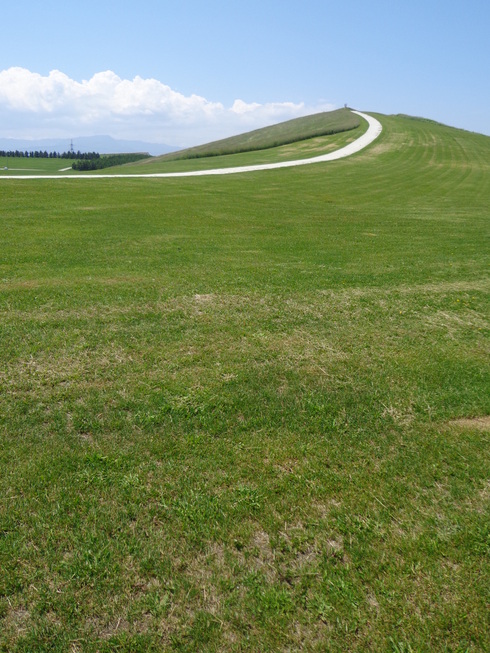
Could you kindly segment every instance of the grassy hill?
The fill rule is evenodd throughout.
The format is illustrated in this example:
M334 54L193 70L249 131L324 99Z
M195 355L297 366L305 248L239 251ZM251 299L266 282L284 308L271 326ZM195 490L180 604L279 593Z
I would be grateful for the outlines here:
M0 651L390 651L488 651L488 469L489 397L488 208L490 204L490 138L406 117L376 115L383 125L382 136L362 152L337 162L229 176L162 179L3 180L0 283Z
M169 154L142 160L136 163L117 166L112 166L109 172L119 174L165 172L183 171L216 167L226 167L251 163L266 163L307 157L325 153L339 148L359 137L367 129L367 123L347 109L321 113L288 121L237 136ZM26 159L10 160L0 157L0 177L3 172L3 167L9 165L8 174L22 175L31 174L51 174L56 173L66 166L49 159ZM72 171L64 171L61 176L69 176Z
M368 125L365 120L361 119L359 126L350 130L333 134L313 137L287 144L260 150L246 151L234 154L227 154L204 157L173 160L168 160L164 157L156 157L151 160L145 160L140 162L111 169L111 173L122 174L139 174L181 172L232 167L258 164L273 163L308 158L334 151L359 138L367 129Z
M167 161L225 155L267 149L300 141L320 136L335 134L353 129L359 126L360 118L345 107L335 111L318 113L313 115L294 119L232 137L193 147L164 155L157 158L163 161Z

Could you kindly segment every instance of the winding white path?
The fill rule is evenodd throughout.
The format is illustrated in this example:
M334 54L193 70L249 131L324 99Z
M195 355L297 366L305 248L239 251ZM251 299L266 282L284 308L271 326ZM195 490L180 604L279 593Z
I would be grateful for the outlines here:
M232 174L290 167L330 161L347 157L365 148L379 136L382 130L382 124L373 117L358 111L352 111L368 121L368 129L363 135L351 143L340 149L330 153L310 158L276 163L264 164L183 172L160 173L124 174L80 175L81 174L63 176L57 175L33 175L17 176L0 174L0 179L16 179L20 180L33 179L91 179L124 178L159 178L199 176Z

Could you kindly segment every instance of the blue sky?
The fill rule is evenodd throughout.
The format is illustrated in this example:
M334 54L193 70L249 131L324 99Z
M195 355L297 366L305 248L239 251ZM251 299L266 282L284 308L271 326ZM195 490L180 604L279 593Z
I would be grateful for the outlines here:
M490 1L471 0L443 3L439 0L384 0L337 2L314 0L101 0L65 1L13 0L2 3L0 53L0 137L33 138L101 134L181 145L196 144L320 110L342 107L345 103L360 110L417 115L490 135Z

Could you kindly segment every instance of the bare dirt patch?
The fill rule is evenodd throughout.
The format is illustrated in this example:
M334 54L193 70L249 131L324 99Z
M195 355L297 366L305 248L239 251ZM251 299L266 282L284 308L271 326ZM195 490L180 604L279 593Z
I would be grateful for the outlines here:
M457 428L466 429L475 429L480 430L486 432L490 432L490 415L485 416L470 418L463 418L451 421L449 425Z
M212 294L196 294L195 293L194 298L196 302L204 303L212 301L214 299L214 295Z

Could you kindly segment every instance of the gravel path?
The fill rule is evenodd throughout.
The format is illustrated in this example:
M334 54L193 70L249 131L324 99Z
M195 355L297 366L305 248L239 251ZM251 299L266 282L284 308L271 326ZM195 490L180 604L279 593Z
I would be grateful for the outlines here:
M196 171L164 173L120 174L85 175L77 174L64 177L57 175L35 175L17 176L0 174L0 179L91 179L124 178L138 178L142 177L149 178L190 177L195 176L218 175L232 174L265 170L290 167L337 160L338 159L347 157L365 148L379 136L382 130L380 122L371 116L358 111L353 112L368 121L368 130L360 137L351 143L336 151L310 158L276 163L254 165Z

